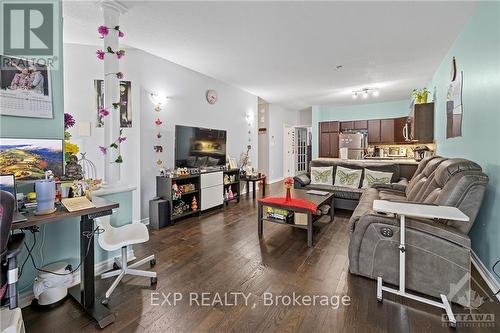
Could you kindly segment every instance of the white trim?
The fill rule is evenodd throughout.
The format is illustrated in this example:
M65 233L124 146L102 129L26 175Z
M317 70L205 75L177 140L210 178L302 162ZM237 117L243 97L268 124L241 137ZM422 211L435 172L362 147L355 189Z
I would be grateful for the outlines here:
M114 257L111 257L99 263L95 264L95 276L98 276L107 271L113 269ZM21 308L28 306L33 302L34 296L32 288L24 292L19 294L19 303L18 303ZM129 262L136 259L134 251L131 247L127 252L127 258ZM80 283L80 277L79 270L75 276L74 283L68 287L74 286Z
M151 224L150 223L149 217L148 217L141 219L136 222L133 223L141 223L147 225Z
M493 293L497 293L500 289L500 284L494 277L475 253L472 249L471 252L471 256L472 262L475 267L478 271L483 279L486 283L492 292ZM496 298L500 301L500 294L496 294Z

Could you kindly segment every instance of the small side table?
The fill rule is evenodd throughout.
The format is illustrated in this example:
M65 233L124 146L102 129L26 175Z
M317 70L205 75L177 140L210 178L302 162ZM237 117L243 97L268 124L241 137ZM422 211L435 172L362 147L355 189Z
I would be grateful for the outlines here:
M253 199L257 198L256 197L256 182L262 181L262 197L266 197L265 196L266 176L254 177L245 177L240 177L240 181L244 181L246 182L247 196L249 196L249 192L250 186L249 188L249 183L252 182L253 191L252 196Z
M377 300L381 303L383 291L391 293L437 307L444 309L447 315L451 326L456 328L456 320L446 295L440 294L441 302L418 296L406 292L405 283L405 265L406 261L405 234L405 216L425 218L441 219L461 221L465 222L469 221L469 217L455 207L429 205L414 203L394 202L383 200L374 200L373 206L373 210L377 212L397 214L400 219L400 243L399 248L400 252L399 273L399 290L384 286L381 276L377 277Z

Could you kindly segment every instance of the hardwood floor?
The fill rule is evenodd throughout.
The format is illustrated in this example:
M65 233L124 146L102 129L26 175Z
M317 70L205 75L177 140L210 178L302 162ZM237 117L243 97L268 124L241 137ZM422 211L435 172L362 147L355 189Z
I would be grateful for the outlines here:
M154 253L157 257L158 284L156 290L151 290L148 278L126 276L112 295L108 306L116 313L116 322L102 330L70 299L66 299L60 306L46 310L29 307L22 310L27 332L205 332L441 332L454 330L443 326L441 310L391 295L385 296L383 304L376 301L376 281L349 274L347 250L349 239L347 228L350 211L336 211L335 222L329 223L320 221L315 229L313 249L306 246L306 231L281 225L264 223L264 239L260 243L257 234L257 205L255 200L242 198L240 204L232 203L228 208L180 222L174 226L152 232L148 244L133 247L138 258ZM292 295L294 291L298 295L350 296L350 305L334 308L317 304L313 306L266 305L265 295ZM499 332L500 305L485 295L489 290L475 271L473 275L478 284L473 282L473 288L487 300L475 313L492 313L495 317L494 327L457 327L456 332ZM248 305L244 305L242 296L229 295L229 301L235 306L204 306L190 305L189 292L198 293L206 292L215 293L243 292L248 298ZM183 299L175 305L166 303L161 306L155 304L162 301L161 293L182 293ZM97 280L97 293L102 295L113 279ZM271 195L281 190L282 184L270 185ZM455 313L469 313L460 306L454 306ZM159 293L159 300L151 298Z

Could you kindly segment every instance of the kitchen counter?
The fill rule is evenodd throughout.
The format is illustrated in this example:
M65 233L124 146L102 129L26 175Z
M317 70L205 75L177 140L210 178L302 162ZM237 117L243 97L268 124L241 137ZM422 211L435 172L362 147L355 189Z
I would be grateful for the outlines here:
M357 160L351 159L329 158L318 158L314 160L327 161L337 161L356 162L360 163L365 162L374 162L392 164L418 165L419 163L414 159L406 158L408 159L400 158L372 158Z

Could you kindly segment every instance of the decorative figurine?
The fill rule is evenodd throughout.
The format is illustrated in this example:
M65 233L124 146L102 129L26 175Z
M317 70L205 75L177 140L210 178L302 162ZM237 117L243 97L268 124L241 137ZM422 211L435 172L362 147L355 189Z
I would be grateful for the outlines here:
M66 170L65 175L67 178L72 179L78 180L83 179L83 171L81 165L78 164L78 157L75 155L70 155L69 159L66 165L65 170Z
M228 191L229 190L225 189L224 198L224 200L228 200Z
M195 211L199 208L198 207L197 201L195 196L194 195L191 203L191 208L194 212Z
M230 185L229 187L228 196L228 200L230 200L234 198L234 195L232 191L232 187Z
M227 175L224 175L224 184L227 184L231 182L230 179L229 175L225 174Z
M180 190L179 189L178 185L174 182L173 181L172 188L172 198L173 200L177 200L181 198L181 194L182 194Z

